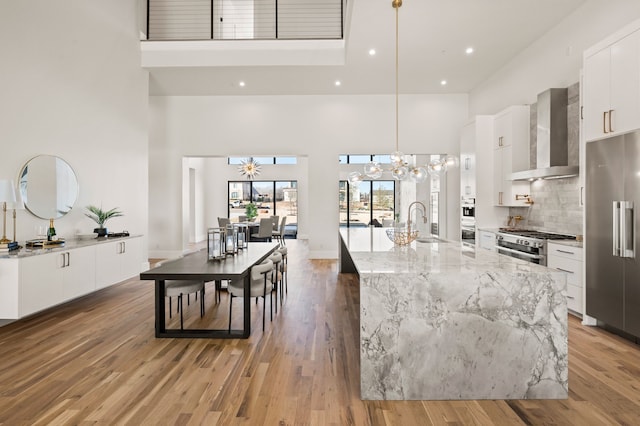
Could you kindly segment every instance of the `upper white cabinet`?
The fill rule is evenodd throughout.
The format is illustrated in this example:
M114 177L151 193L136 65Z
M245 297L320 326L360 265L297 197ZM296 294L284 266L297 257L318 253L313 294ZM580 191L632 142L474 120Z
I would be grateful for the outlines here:
M495 115L494 120L493 149L493 164L494 168L493 179L493 201L495 206L525 206L525 199L516 200L516 195L529 195L529 182L511 181L510 176L512 172L527 170L529 166L529 122L530 112L528 106L512 106Z
M475 121L466 125L462 128L460 144L460 167L461 197L466 198L476 198L476 157L475 153L476 145L476 128Z
M640 128L640 31L636 28L628 27L620 32L597 45L585 51L584 58L583 87L583 129L586 142L623 133Z

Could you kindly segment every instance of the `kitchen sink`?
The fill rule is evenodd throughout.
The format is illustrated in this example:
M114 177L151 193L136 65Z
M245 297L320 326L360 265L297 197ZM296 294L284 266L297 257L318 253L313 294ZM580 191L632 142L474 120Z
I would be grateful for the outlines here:
M445 243L448 241L440 239L436 237L420 237L416 239L417 242L426 243Z

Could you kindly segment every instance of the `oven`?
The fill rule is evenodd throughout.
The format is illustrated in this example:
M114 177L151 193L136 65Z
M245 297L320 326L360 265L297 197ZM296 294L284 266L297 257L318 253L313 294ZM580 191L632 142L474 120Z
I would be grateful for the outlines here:
M507 243L498 242L496 246L498 253L523 260L528 262L542 265L546 267L546 256L542 254L540 249L528 250L524 249L519 246L515 248Z
M546 241L542 239L525 237L521 235L501 232L496 235L496 249L498 253L523 260L528 262L546 266Z
M462 198L461 206L462 218L464 219L475 218L475 198L466 198Z
M469 226L461 225L461 240L462 244L468 246L475 247L475 225Z
M496 234L496 243L495 247L498 253L506 255L545 266L547 265L547 240L575 240L576 236L559 234L541 231L531 230L501 229L501 232Z

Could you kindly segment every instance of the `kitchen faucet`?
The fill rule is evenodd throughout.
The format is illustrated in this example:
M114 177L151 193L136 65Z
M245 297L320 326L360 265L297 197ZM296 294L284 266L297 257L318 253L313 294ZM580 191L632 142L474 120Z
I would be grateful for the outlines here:
M426 207L423 203L418 201L413 201L409 206L408 210L407 231L410 236L411 232L411 215L412 207L416 206L417 207L413 210L420 211L421 211L423 218L423 223L427 224L427 216L426 211L427 211Z

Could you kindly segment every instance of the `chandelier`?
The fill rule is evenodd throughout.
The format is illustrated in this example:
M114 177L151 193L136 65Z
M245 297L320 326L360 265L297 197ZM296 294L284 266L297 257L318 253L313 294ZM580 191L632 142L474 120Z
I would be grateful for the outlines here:
M246 176L250 180L260 174L261 167L259 163L251 157L245 160L241 160L241 164L238 168L238 170L242 176Z
M405 159L405 155L399 149L399 48L399 9L402 5L402 0L392 0L392 6L395 10L395 151L390 154L390 167L386 169L378 162L374 161L365 164L364 169L364 173L356 172L349 173L349 181L352 183L357 183L363 180L365 176L374 179L380 178L385 171L390 172L392 177L398 181L410 180L417 183L426 181L428 175L433 175L437 176L447 171L447 166L456 166L459 162L458 157L451 155L446 155L444 158L432 160L424 166L418 166L409 164Z

